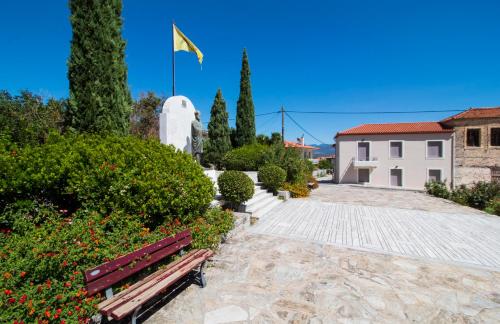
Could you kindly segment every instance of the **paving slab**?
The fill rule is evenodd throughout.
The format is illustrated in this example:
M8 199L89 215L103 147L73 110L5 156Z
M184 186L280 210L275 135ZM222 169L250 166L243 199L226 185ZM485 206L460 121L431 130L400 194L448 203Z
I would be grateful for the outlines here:
M366 206L323 202L306 199L293 199L275 209L250 230L254 233L272 235L371 251L449 262L454 262L492 268L500 270L500 217L478 214L454 214L395 208Z

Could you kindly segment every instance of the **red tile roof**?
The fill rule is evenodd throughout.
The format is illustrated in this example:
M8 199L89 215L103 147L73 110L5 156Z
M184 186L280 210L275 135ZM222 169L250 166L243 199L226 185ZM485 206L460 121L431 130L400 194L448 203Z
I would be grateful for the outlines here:
M389 134L408 134L431 133L450 133L454 131L451 129L447 129L443 128L441 124L437 122L416 122L414 123L395 123L373 124L365 124L354 127L337 133L337 136L346 135L366 135Z
M464 119L490 118L500 118L500 107L494 107L490 108L471 108L465 111L452 116L442 120L442 122L446 122L451 120Z
M295 148L303 148L307 149L318 150L319 148L311 146L305 145L303 145L299 143L287 141L284 141L285 147L290 148L288 147Z

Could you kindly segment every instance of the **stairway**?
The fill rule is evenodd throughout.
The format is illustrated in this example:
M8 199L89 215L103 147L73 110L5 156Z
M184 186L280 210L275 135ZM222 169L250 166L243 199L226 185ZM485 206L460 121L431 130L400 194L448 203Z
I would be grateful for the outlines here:
M244 210L246 213L250 213L252 218L258 219L264 217L272 209L284 201L279 199L270 192L269 192L261 187L259 183L256 183L254 192L254 196L244 204Z

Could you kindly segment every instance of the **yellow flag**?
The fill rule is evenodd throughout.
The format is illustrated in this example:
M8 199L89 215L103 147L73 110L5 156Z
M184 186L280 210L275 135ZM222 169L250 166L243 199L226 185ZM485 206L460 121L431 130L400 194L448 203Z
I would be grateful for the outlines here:
M202 64L203 59L203 55L201 51L174 25L173 26L173 37L174 51L182 51L193 52L197 55L199 63Z

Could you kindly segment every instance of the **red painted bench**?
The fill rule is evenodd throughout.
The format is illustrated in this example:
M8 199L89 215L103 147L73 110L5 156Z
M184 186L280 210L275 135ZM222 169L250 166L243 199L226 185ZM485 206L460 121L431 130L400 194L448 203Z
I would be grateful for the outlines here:
M195 278L201 287L205 287L206 283L203 270L206 260L212 256L213 252L207 249L199 249L193 250L186 254L183 253L183 248L191 244L192 239L190 230L186 230L172 237L166 238L114 260L100 265L85 272L87 294L91 296L105 289L106 299L98 305L99 312L110 320L120 320L132 314L131 322L135 324L139 310L142 306L183 278L195 271ZM113 295L112 285L117 283L160 261L165 258L179 252L181 257L163 268L141 280L117 294Z

